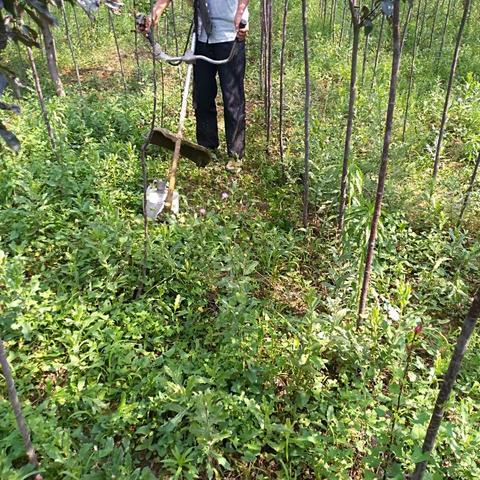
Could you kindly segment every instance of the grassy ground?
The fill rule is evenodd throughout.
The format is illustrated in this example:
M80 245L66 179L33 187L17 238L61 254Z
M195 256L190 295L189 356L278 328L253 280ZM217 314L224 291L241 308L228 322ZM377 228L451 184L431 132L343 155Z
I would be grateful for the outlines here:
M334 227L342 153L349 70L349 48L328 36L314 7L310 13L312 65L312 190L310 228L300 228L303 108L302 48L297 4L290 18L287 67L287 154L284 168L279 164L277 140L265 154L262 104L258 87L258 29L253 32L249 50L248 93L248 145L244 173L229 177L220 162L201 170L184 161L180 169L181 216L149 227L148 276L144 296L135 300L143 254L142 182L139 151L151 117L150 63L142 45L142 79L136 82L128 16L117 19L130 91L124 96L112 39L102 13L95 31L81 20L82 38L75 41L86 92L79 96L61 29L56 33L68 97L55 99L47 82L48 106L59 142L58 157L51 153L33 92L26 92L22 116L8 120L23 142L19 156L2 150L0 186L0 301L2 327L26 415L46 478L96 479L203 478L323 478L328 479L375 478L383 453L392 439L393 460L387 478L401 478L417 457L440 380L471 293L480 282L479 197L476 189L461 230L456 227L458 210L480 140L480 53L473 23L467 32L449 123L437 194L433 202L428 196L434 140L439 122L454 33L453 20L440 63L435 61L434 49L421 48L406 143L401 141L401 124L406 92L410 42L406 45L389 176L367 319L359 330L354 329L358 280L371 214L388 90L389 52L387 33L376 82L371 88L371 64L379 28L374 31L364 87L360 89L350 182L350 202L344 239L336 239ZM480 368L478 335L472 342L431 463L431 479L479 479ZM29 471L7 399L0 394L0 478L8 480L26 478ZM179 107L181 72L166 67L164 125L174 130ZM150 179L166 176L169 156L152 149L148 162ZM409 347L414 351L399 410L395 411ZM191 109L186 132L193 138L193 113ZM413 340L413 329L421 321L424 331ZM13 66L21 62L12 50Z

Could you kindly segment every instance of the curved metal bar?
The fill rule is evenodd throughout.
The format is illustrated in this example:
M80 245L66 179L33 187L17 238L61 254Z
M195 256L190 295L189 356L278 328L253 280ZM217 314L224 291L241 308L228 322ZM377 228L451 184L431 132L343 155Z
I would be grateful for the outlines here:
M234 41L230 54L227 58L219 60L215 60L207 56L194 54L193 49L186 49L183 55L179 56L172 56L163 51L158 43L154 42L152 37L149 32L146 37L150 44L157 59L167 62L177 67L181 63L193 64L198 60L205 61L214 65L221 65L229 63L232 60L236 53L238 48L238 40ZM137 28L141 30L141 27L145 25L145 14L137 14L136 18ZM196 41L195 31L192 35L193 42Z
M192 50L188 49L183 55L179 56L172 56L163 51L158 43L152 44L154 43L150 42L154 51L155 57L160 60L175 64L183 63L192 64L198 60L202 60L214 65L222 65L228 63L232 60L236 53L238 47L238 43L236 40L233 45L230 53L228 57L224 59L219 60L215 60L209 57L202 55L198 55L194 54Z

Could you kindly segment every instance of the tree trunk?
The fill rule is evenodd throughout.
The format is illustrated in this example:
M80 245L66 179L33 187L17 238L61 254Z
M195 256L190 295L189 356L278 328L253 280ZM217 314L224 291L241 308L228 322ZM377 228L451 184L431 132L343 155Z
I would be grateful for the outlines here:
M351 63L351 70L348 115L344 147L343 166L340 190L339 209L337 223L340 235L343 231L345 211L347 202L348 174L349 160L354 119L355 117L355 107L357 92L357 77L358 55L360 39L360 31L361 27L357 12L352 2L350 7L353 26L353 41Z
M124 68L120 50L118 40L114 23L113 19L113 15L110 9L108 9L109 22L114 38L118 59L121 73L122 81L125 93L127 92L127 87Z
M435 7L434 16L431 28L429 43L429 48L431 48L432 47L433 39L434 34L437 20L440 2L440 0L437 0L436 3Z
M397 397L397 400L392 409L390 417L390 430L389 439L383 455L383 460L380 465L377 473L379 473L383 470L382 480L386 480L389 467L394 456L394 452L392 450L395 438L395 430L400 413L401 405L405 386L411 366L417 334L416 328L413 335L413 336L409 343L406 344L407 355L402 377L398 385L399 389Z
M136 68L137 77L137 81L141 81L141 73L139 57L138 44L138 33L136 25L136 23L137 5L136 0L133 0L133 19L134 41L134 53ZM183 5L184 7L183 0L181 5L182 11L183 14Z
M178 39L176 21L175 9L173 0L170 3L170 7L172 23L172 27L173 39L175 44L175 48L176 56L180 56L179 49Z
M51 144L52 149L56 154L56 144L55 139L48 115L38 74L33 54L31 47L27 47L27 52L30 63L31 68L36 92L39 103L46 128L49 139Z
M268 34L267 43L268 59L267 66L268 72L267 83L268 93L267 98L268 102L267 117L267 152L269 147L272 131L272 49L273 45L272 32L272 0L267 0L267 20Z
M7 357L3 341L0 337L0 363L6 382L9 399L15 416L18 429L22 436L27 456L30 462L35 468L39 468L39 462L31 440L30 433L26 424L18 397L11 369ZM40 480L41 476L37 476L37 480Z
M65 8L64 0L60 0L60 6L62 13L64 21L65 26L65 30L67 41L71 55L75 70L80 93L81 95L82 90L82 86L81 81L80 74L73 46L71 39L68 20Z
M305 95L304 137L304 146L305 150L304 155L303 191L303 222L304 228L308 226L309 189L310 150L310 79L309 56L308 30L307 23L307 0L302 0L302 22L303 36L304 58Z
M54 38L51 31L50 26L43 17L39 16L38 20L42 33L44 41L44 45L48 68L50 76L55 86L56 94L59 96L65 96L65 93L63 85L58 69L56 49Z
M260 96L262 97L264 93L264 80L263 76L264 74L265 52L265 35L264 10L264 0L262 0L260 6L260 50L259 75L259 80Z
M469 199L475 183L477 175L480 165L480 153L479 151L478 155L471 178L470 179L469 186L466 192L459 217L458 226L461 222L463 218L463 216L467 207Z
M285 50L287 30L288 2L288 0L285 0L282 23L282 31L281 50L280 57L279 90L279 142L281 166L283 172L285 172L284 155L283 121L284 113L284 102L285 98L284 91L285 58Z
M439 51L437 55L437 69L442 55L445 42L445 38L449 20L452 0L448 0L447 8L447 12L445 18L442 34L441 41L441 43Z
M448 117L448 112L450 104L450 99L458 61L462 39L463 33L471 4L471 0L464 0L464 7L463 14L457 36L455 49L451 66L450 73L444 105L441 122L434 159L433 180L435 181L437 177L439 166L439 162L445 129Z
M376 75L378 66L379 58L380 54L381 46L383 39L384 27L385 21L385 17L382 13L382 18L379 36L377 45L375 58L371 84L371 88L372 90L376 80Z
M375 206L371 225L361 292L358 312L357 327L359 327L365 312L369 286L377 236L378 224L380 218L386 178L392 130L393 126L397 84L401 52L400 17L400 0L394 0L393 25L392 23L393 35L393 54L390 87L385 130L382 154L377 187Z
M370 35L366 35L365 38L362 67L361 78L361 86L363 87L364 85L367 59L368 55L369 41ZM372 0L370 10L372 10L374 6L374 0Z
M76 8L76 2L72 3L72 7L75 24L76 25L77 39L78 42L81 43L82 36L81 36L79 23Z
M425 24L426 15L427 9L427 5L430 3L427 1L424 2L424 7L421 16L421 21L420 28L417 39L419 44L420 45L422 38L424 28Z
M407 126L408 114L410 104L410 100L413 86L413 81L415 73L415 67L417 47L417 36L418 32L420 11L421 1L419 1L418 6L416 20L414 36L412 48L412 55L409 76L409 83L405 108L403 125L402 136L402 142L405 142L406 126Z
M434 447L436 439L443 417L446 404L450 396L458 375L467 347L470 338L474 330L480 315L480 291L478 289L466 318L465 319L453 353L450 362L447 372L444 376L436 402L426 434L422 448L422 453L431 453ZM416 464L416 468L410 480L421 480L426 470L427 464L426 460Z
M345 27L345 23L347 6L347 1L349 0L344 0L343 3L342 13L341 24L341 28L339 41L339 45L341 45L343 41Z
M272 0L262 0L262 20L263 42L263 80L264 106L266 143L267 151L269 150L272 128L272 103L271 99L272 95L272 4Z
M337 4L337 0L332 0L332 4L330 22L330 27L332 34L332 38L334 41L335 37L335 24L336 18Z
M140 298L143 294L145 287L147 277L148 269L149 239L147 207L148 170L146 156L147 149L151 142L157 118L157 78L155 50L153 47L151 52L152 68L152 76L153 98L152 113L149 133L146 137L144 142L141 147L140 158L142 171L143 189L143 225L144 229L143 248L143 256L138 287L135 294L136 299ZM164 93L164 82L163 71L161 68L162 98L161 114L162 116L160 124L163 127ZM155 28L151 28L152 43L155 44ZM162 63L160 65L162 69Z
M325 29L327 18L327 1L329 0L323 0L322 9L322 24L323 30Z
M408 9L407 13L407 16L404 25L401 40L401 50L403 50L407 35L408 31L408 26L410 21L413 8L413 3L409 3Z

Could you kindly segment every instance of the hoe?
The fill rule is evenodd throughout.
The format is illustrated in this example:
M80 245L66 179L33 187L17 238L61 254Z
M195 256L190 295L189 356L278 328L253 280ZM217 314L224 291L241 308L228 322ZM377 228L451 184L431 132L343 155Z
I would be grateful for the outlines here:
M164 128L156 128L152 133L150 142L173 152L168 179L168 189L166 181L156 181L147 190L147 216L155 219L164 210L178 213L178 194L175 190L176 176L180 156L190 159L199 167L205 167L212 159L211 151L206 148L183 138L183 132L186 115L188 98L192 75L193 65L198 59L216 65L221 65L230 62L236 54L239 41L235 41L228 57L221 60L215 60L205 56L195 54L196 34L193 24L190 30L191 37L190 45L181 56L170 56L162 50L159 44L154 41L150 31L145 35L151 46L155 58L176 66L182 63L187 63L187 68L183 91L181 108L177 133L172 132ZM145 30L146 18L144 14L138 13L136 17L137 31ZM244 28L243 22L239 27Z

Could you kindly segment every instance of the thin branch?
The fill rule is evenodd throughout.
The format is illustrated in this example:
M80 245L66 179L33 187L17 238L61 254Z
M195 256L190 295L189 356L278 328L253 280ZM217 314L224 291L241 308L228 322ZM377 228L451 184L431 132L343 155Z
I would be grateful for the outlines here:
M465 319L454 350L452 354L448 369L443 379L422 447L423 454L430 454L433 450L438 432L443 418L444 412L460 370L461 365L467 349L468 343L474 331L475 327L480 315L480 289L475 294L473 302ZM422 480L427 466L427 461L425 460L417 463L413 474L410 480Z
M3 341L0 337L0 363L6 382L9 399L15 416L18 429L21 434L29 461L34 467L38 469L40 465L34 448L31 439L29 430L26 424L16 389L11 369L7 357L7 356ZM41 475L37 475L35 480L40 480L42 479Z

